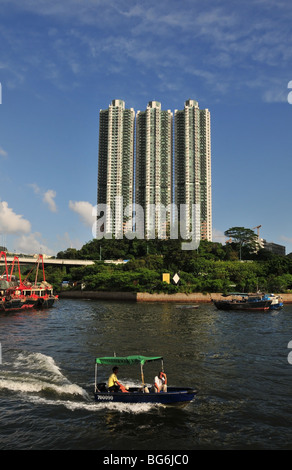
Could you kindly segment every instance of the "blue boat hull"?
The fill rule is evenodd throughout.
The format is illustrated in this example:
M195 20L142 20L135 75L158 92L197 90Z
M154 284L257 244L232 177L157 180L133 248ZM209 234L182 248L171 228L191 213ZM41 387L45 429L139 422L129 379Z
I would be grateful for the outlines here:
M168 387L167 392L153 393L145 393L140 391L136 388L130 388L128 393L116 392L95 392L95 400L100 403L149 403L166 404L185 403L189 402L194 398L198 391L188 388L178 388Z

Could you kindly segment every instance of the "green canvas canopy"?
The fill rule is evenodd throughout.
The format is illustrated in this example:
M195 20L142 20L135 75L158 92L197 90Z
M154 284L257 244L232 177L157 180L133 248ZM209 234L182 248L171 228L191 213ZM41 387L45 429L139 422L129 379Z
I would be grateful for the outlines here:
M130 355L132 356L118 357L104 357L96 358L96 364L120 365L124 365L127 364L131 365L139 363L139 364L144 365L146 362L151 361L161 360L163 359L161 356L157 357L150 357L139 355Z

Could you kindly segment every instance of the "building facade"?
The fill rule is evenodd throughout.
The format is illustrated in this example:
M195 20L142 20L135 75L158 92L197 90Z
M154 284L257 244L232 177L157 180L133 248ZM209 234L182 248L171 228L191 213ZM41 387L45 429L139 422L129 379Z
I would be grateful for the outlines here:
M133 182L134 160L134 139L135 113L133 109L125 109L125 102L122 100L113 100L108 109L104 110L100 110L99 131L98 175L98 189L97 200L98 204L103 204L110 208L105 215L105 220L104 233L113 233L116 237L120 237L123 233L125 224L124 211L125 207L131 205L133 201Z
M173 137L173 113L169 110L165 111L161 109L161 104L157 101L149 102L146 111L137 111L136 122L136 169L135 192L135 203L144 208L144 228L145 238L166 237L169 229L171 215L172 191L172 161L173 147L172 143ZM142 221L136 221L141 224Z
M200 221L199 225L200 239L212 241L212 206L211 183L211 142L210 113L208 109L200 110L197 100L187 100L183 110L175 110L174 117L174 135L175 147L174 151L175 169L175 202L178 209L178 216L180 224L185 223L184 229L186 233L190 233L193 229L192 224L193 220L192 205L196 205L200 207ZM181 207L186 204L187 210L182 218Z
M125 101L114 99L107 110L100 110L98 176L98 191L97 200L98 204L104 204L112 209L105 214L104 233L113 233L115 237L125 234L125 226L128 219L124 212L126 207L136 203L136 231L138 238L163 238L168 236L170 227L183 220L185 233L192 233L192 206L196 205L200 208L199 231L200 239L212 240L211 154L210 113L208 109L200 110L197 100L187 100L183 110L176 110L174 114L169 110L162 110L160 101L149 101L146 110L137 112L135 129L135 110L125 108ZM181 210L183 206L189 209L182 218ZM136 151L136 158L134 167L134 147ZM144 210L138 214L138 206ZM117 198L123 201L117 205Z
M267 242L265 239L261 239L260 242L260 247L268 251L280 256L286 256L286 247L282 245L271 242Z

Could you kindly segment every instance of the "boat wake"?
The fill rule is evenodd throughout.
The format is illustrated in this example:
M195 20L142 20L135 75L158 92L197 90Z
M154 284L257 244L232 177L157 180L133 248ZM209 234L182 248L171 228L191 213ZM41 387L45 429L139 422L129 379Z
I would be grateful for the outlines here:
M114 403L98 403L98 404L91 400L86 402L71 401L69 400L52 400L44 399L40 397L30 397L30 402L37 404L41 404L55 406L63 406L72 412L81 410L82 411L99 412L107 410L110 411L116 411L122 413L131 413L135 414L146 413L152 409L162 407L162 405L158 404L136 404Z
M85 398L89 398L87 392L79 386L70 382L62 373L59 367L57 366L52 357L39 353L20 352L16 356L13 354L1 365L0 386L0 391L4 389L23 394L49 394L75 396L79 396Z
M94 412L99 412L102 410L115 410L121 412L141 413L149 411L154 405L130 405L118 403L96 403L91 395L84 389L78 385L70 382L62 373L52 357L39 353L23 352L11 353L7 352L8 360L3 361L0 370L0 396L8 391L13 394L17 394L17 398L36 405L62 406L69 410L73 411L82 410Z

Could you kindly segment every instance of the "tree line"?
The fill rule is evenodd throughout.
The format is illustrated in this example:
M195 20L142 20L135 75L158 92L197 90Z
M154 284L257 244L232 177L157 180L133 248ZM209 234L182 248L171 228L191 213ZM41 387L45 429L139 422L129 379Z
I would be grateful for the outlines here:
M110 239L92 240L87 243L79 250L70 248L57 254L57 258L84 259L94 260L95 264L91 266L66 268L51 268L46 270L48 280L53 283L55 288L60 286L61 280L67 280L73 288L80 289L81 284L86 290L177 293L178 292L217 292L226 293L231 291L246 292L286 292L292 289L292 260L289 256L279 256L262 249L256 249L256 235L247 228L245 233L240 226L239 230L229 229L229 237L233 231L231 242L225 244L210 242L202 240L197 250L189 251L181 250L181 240L161 239L146 240ZM127 262L119 265L105 263L105 260L127 260ZM162 273L170 273L171 284L163 282ZM177 272L180 281L176 284L172 279Z

